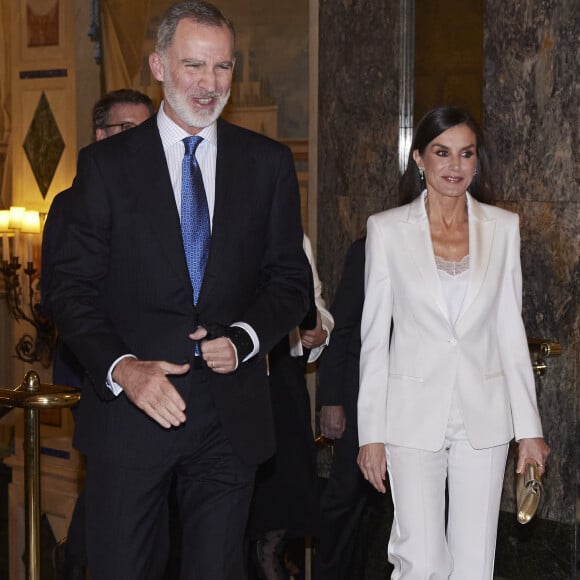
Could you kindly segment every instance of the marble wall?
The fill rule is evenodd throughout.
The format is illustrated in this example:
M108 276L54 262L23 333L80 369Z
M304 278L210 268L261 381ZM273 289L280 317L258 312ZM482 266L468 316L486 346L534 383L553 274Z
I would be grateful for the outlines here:
M575 0L519 0L515 2L485 0L483 123L494 153L500 205L517 212L521 216L522 260L524 275L524 317L529 337L553 339L562 345L562 356L548 360L548 372L536 382L546 439L552 448L547 475L545 498L537 518L527 526L516 524L514 503L513 456L507 465L496 559L496 574L508 580L577 578L580 570L577 541L580 498L580 390L578 384L580 365L578 290L580 279L580 197L578 177L578 87L577 32L580 28L580 13ZM363 234L367 215L396 204L398 125L398 3L375 0L320 0L318 255L319 271L331 298L340 274L348 242Z
M318 251L319 274L324 282L327 296L332 297L340 276L346 251L351 242L364 235L367 216L397 204L398 160L398 58L397 54L399 11L398 3L372 0L319 0L319 66Z
M578 140L579 118L577 43L580 17L576 2L569 0L519 1L487 0L485 14L484 69L484 124L494 149L501 204L521 215L522 263L524 278L524 315L528 336L554 340L562 345L562 356L548 360L549 369L537 382L538 399L546 438L552 450L545 479L546 495L537 520L529 530L517 525L513 516L513 493L506 476L496 571L505 578L520 578L533 572L537 578L575 578L578 573L577 506L579 484L579 397L580 311L578 307L578 290L580 279L580 188L578 178ZM506 473L514 472L511 462Z

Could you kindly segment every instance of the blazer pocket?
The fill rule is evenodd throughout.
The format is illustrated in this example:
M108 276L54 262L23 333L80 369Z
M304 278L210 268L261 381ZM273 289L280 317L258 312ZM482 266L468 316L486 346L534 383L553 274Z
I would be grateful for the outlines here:
M483 375L484 382L485 381L486 381L504 377L504 372L500 370L492 373L487 373Z
M498 371L484 374L480 389L474 394L477 400L477 406L484 411L488 420L495 421L499 417L504 416L510 413L511 408L505 375L503 371Z
M407 380L415 382L422 383L424 382L424 378L420 377L403 374L397 373L389 373L389 378L391 378L397 380Z

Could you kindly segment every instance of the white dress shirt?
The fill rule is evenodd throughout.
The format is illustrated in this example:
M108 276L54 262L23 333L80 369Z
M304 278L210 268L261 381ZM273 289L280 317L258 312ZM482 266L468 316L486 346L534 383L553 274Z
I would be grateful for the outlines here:
M322 285L318 275L310 240L305 233L303 240L303 247L311 267L313 276L315 302L317 310L321 314L322 326L327 334L325 342L319 346L311 349L307 362L314 362L318 359L329 342L331 333L334 327L334 320L332 315L326 307L326 303L322 296ZM289 333L290 353L291 357L301 357L303 354L303 348L301 340L300 330L297 326Z
M183 140L191 135L172 121L164 112L164 107L162 102L157 115L157 123L165 154L178 212L181 213L182 163L185 152ZM209 210L210 222L210 228L212 223L215 203L216 160L217 156L217 128L215 122L200 131L197 136L204 138L196 149L195 156L201 171Z

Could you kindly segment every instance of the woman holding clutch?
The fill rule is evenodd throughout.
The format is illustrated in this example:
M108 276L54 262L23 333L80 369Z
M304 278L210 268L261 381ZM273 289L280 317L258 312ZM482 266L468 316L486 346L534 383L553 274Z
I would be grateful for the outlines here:
M521 312L521 280L519 224L518 215L493 206L487 154L480 129L468 113L450 106L429 111L417 126L406 171L401 180L400 191L405 205L370 217L367 226L365 299L362 322L361 379L358 407L360 449L358 463L366 479L381 492L388 472L395 513L389 544L389 559L395 568L393 580L446 579L492 580L501 491L509 442L514 436L519 443L517 471L522 471L526 462L535 460L543 474L549 449L542 437L533 376ZM446 485L448 489L448 519L446 528Z

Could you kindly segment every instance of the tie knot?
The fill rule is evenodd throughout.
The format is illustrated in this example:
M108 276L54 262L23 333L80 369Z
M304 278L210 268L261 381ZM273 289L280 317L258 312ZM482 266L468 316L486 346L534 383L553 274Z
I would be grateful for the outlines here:
M191 155L195 154L196 149L203 139L204 138L197 136L190 136L183 139L185 150L185 155Z

